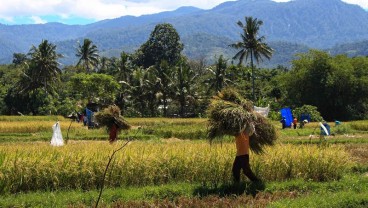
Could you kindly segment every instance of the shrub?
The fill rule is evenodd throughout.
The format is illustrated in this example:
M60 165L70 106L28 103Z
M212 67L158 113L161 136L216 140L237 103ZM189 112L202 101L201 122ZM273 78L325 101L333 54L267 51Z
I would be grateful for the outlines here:
M296 108L293 110L293 114L295 117L300 119L301 115L304 114L309 114L311 118L311 121L322 121L323 119L319 111L318 113L317 107L310 105L303 105L302 107Z
M339 124L341 125L337 125L334 129L334 133L337 134L347 134L352 132L351 126L348 124Z

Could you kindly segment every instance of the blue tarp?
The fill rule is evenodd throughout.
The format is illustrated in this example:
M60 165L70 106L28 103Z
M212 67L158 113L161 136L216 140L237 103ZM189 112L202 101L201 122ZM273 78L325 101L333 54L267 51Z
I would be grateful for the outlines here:
M93 112L87 108L86 109L87 122L88 126L92 126L93 125L92 122Z
M286 122L285 126L286 124L286 127L291 127L293 119L292 112L291 114L291 109L289 108L284 108L280 110L282 118L283 117L285 117Z

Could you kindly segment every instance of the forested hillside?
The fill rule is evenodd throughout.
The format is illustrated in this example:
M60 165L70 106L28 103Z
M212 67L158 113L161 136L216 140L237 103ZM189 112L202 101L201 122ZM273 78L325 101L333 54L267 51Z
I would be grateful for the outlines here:
M32 45L38 44L41 40L46 39L56 44L65 57L61 62L65 64L75 63L75 49L79 41L88 38L94 41L104 56L118 56L121 51L133 52L145 41L156 24L166 22L172 24L177 30L181 37L184 44L184 53L190 58L194 59L200 57L205 58L210 62L222 54L226 57L234 56L227 46L239 39L241 30L237 27L236 22L244 19L245 16L251 16L263 20L264 24L261 32L276 49L274 57L266 66L287 65L291 59L292 51L304 51L306 47L324 49L329 49L333 54L343 52L338 48L331 48L340 44L351 43L368 39L368 12L357 6L344 3L340 0L297 0L284 3L277 3L270 0L237 0L223 3L212 9L204 10L191 7L183 7L174 11L136 17L130 16L124 16L116 19L106 20L87 25L65 25L57 23L51 23L40 25L21 25L9 26L0 24L0 63L11 63L12 53L27 52ZM364 51L358 50L352 52L348 50L351 55L364 55Z

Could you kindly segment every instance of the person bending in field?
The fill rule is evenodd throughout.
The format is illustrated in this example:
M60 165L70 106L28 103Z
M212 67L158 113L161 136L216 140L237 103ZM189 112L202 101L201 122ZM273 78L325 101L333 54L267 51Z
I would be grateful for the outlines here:
M234 181L234 182L239 183L240 181L240 171L243 170L243 173L253 182L260 181L254 174L251 169L250 167L249 158L249 134L247 134L244 130L243 132L235 136L236 140L236 148L237 150L236 157L233 164L232 170Z

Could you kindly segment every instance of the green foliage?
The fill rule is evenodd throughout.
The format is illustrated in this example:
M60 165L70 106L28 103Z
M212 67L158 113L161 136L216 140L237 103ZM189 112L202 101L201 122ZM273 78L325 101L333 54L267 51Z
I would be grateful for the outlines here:
M310 115L311 121L316 121L321 122L323 119L317 109L317 107L309 105L304 105L301 107L299 107L292 110L293 116L294 116L299 119L300 119L302 114L306 114Z
M291 106L296 106L309 105L316 106L326 120L338 120L363 119L366 117L368 92L367 88L368 66L368 58L349 58L343 55L332 57L325 52L313 50L306 54L300 54L299 59L293 60L293 68L289 73L285 74L281 80L287 93L287 103Z
M14 83L17 83L21 75L21 69L12 65L0 65L0 110L0 114L5 114L10 112L11 106L6 104L8 103L5 100L8 95L8 92L11 90L14 85Z
M27 55L22 53L14 53L13 55L13 59L12 63L16 65L19 65L25 63L28 59L27 60Z
M350 124L346 124L345 123L335 126L334 130L333 128L333 133L338 134L348 134L352 132L352 128L351 128Z
M213 69L210 67L206 69L210 72L211 76L208 81L209 85L209 89L215 90L214 91L215 93L219 92L231 81L228 79L227 64L227 60L224 59L223 55L220 55L215 64L214 69Z
M120 88L120 86L111 75L99 74L94 73L92 74L87 74L81 73L73 76L70 79L72 91L75 95L79 95L80 98L90 101L93 101L105 105L113 103L118 92Z
M71 114L72 113L77 111L75 103L72 98L67 97L66 98L57 103L56 110L56 114L58 115L67 116Z
M175 65L180 58L180 54L183 49L183 45L180 41L180 37L175 28L170 23L166 23L156 25L149 38L146 43L143 44L138 51L138 65L142 65L146 68L153 65L159 65L163 61L165 61L171 66Z
M33 109L32 113L35 115L48 115L55 114L57 110L55 105L54 100L52 96L44 92L43 90L39 89L30 93L29 98L29 105L31 109Z
M29 52L30 58L29 64L25 71L24 75L18 84L20 93L26 94L35 90L42 88L45 92L50 93L54 93L56 84L60 78L61 71L59 67L58 59L62 57L62 55L56 52L56 45L49 43L47 40L43 40L38 47L32 46Z
M195 109L198 102L196 99L196 91L198 91L199 85L196 85L196 83L199 79L199 73L192 67L191 67L189 62L185 57L181 57L180 61L177 66L174 74L174 78L172 79L174 87L173 94L174 99L179 103L177 111L181 117L185 117L187 111L191 112L191 113L195 112Z
M323 206L334 205L334 207L359 207L359 202L364 202L364 195L368 193L365 185L368 181L363 176L359 177L349 175L342 180L325 183L321 183L301 180L291 180L280 182L265 183L266 190L258 190L257 197L250 196L252 185L247 183L240 184L237 192L231 191L236 188L229 184L224 184L214 188L202 184L190 183L176 183L157 186L110 188L105 189L103 197L104 205L116 207L127 206L133 207L154 206L187 206L195 207L199 206L206 207L223 207L227 206L234 207L241 207L246 203L250 203L254 206L266 207L264 206L284 207L290 204L296 206L302 207L306 204L317 207L320 202ZM34 207L38 206L47 207L61 207L66 205L82 207L90 207L94 205L95 196L99 195L97 191L69 190L52 192L48 192L21 193L14 195L9 195L3 196L0 202L0 206L5 207L20 207L25 206ZM235 198L234 194L240 194ZM290 198L294 196L299 196L296 198Z
M97 46L93 44L91 40L87 38L88 39L84 39L83 44L79 44L76 55L79 59L77 66L78 66L82 64L87 73L90 73L92 69L93 69L98 66L99 58Z
M255 93L255 81L254 68L254 64L253 60L256 60L257 64L265 58L270 59L273 53L273 49L269 47L267 43L264 42L265 38L264 36L259 37L260 26L264 25L262 21L252 17L245 17L245 25L240 21L237 22L238 26L242 28L243 32L241 35L241 41L230 45L232 47L236 49L241 49L235 55L232 59L239 59L239 65L241 65L244 59L247 60L250 58L250 64L252 71L252 100L254 101L256 100Z

